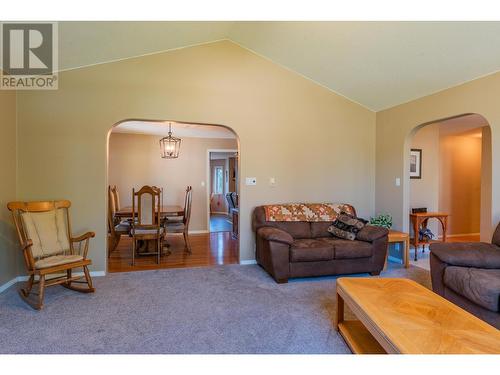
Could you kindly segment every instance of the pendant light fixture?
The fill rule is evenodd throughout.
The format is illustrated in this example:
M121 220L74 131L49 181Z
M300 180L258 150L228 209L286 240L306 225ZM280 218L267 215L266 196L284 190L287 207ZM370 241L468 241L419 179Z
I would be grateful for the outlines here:
M172 136L171 123L169 123L169 129L168 136L161 139L160 142L161 157L164 158L171 159L178 158L180 149L181 139Z

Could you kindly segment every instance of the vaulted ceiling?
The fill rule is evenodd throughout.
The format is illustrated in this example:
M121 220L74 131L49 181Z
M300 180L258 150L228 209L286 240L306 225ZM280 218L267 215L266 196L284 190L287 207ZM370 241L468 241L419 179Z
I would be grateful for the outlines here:
M376 112L500 70L500 22L60 22L59 27L60 70L70 69L179 48L224 39L228 39L316 82Z

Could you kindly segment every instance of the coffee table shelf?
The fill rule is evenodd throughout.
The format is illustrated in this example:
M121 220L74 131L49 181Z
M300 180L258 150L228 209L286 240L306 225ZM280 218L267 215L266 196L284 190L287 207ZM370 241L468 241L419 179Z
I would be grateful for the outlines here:
M352 352L356 354L386 354L386 352L361 322L357 320L350 320L339 323L338 329Z

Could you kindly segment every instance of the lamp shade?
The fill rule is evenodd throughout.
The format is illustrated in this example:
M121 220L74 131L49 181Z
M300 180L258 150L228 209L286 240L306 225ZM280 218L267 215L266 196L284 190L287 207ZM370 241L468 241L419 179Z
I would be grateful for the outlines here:
M169 159L178 158L180 149L181 139L172 136L171 128L171 124L169 124L169 130L168 135L160 140L160 145L161 157Z

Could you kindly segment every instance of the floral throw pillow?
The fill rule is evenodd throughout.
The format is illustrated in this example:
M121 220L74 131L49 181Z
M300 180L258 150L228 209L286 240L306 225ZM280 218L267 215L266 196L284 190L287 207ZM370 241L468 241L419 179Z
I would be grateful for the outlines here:
M358 218L346 212L342 212L336 219L328 229L328 230L333 236L349 240L355 240L357 233L369 222L361 218Z

